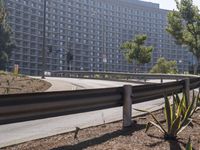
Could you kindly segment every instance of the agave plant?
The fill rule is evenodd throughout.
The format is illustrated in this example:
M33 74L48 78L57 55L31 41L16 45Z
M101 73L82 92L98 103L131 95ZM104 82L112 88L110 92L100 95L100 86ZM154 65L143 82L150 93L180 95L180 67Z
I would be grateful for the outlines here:
M173 104L171 105L168 97L166 95L165 98L165 105L164 112L166 121L166 125L167 129L164 128L164 127L152 113L148 111L135 109L136 110L145 112L149 113L152 117L154 121L155 122L151 121L147 123L146 130L145 132L147 132L152 125L157 127L164 135L164 138L167 140L176 140L178 134L186 128L192 121L191 117L194 112L195 112L196 108L196 99L194 95L193 94L192 102L188 105L186 105L187 101L185 94L184 93L181 99L180 98L177 93L174 97L173 95Z
M185 95L185 93L183 93L183 96L181 100L177 93L173 95L173 104L174 102L176 107L177 106L181 105L182 108L181 108L180 112L183 117L184 115L187 110L189 105L188 106L189 99L188 101ZM199 91L196 97L195 94L194 89L193 91L192 102L194 102L193 107L194 109L190 113L189 117L191 118L191 117L197 109L198 105L198 100L200 103L199 99L200 100L200 95Z

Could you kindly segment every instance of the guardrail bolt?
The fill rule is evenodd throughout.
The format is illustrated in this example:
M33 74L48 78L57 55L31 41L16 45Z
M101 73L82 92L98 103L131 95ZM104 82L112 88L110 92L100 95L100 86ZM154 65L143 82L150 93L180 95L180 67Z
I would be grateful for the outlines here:
M132 119L131 121L132 113L132 97L131 99L132 91L132 86L130 85L124 85L123 89L124 89L123 105L123 127L128 127L132 125Z

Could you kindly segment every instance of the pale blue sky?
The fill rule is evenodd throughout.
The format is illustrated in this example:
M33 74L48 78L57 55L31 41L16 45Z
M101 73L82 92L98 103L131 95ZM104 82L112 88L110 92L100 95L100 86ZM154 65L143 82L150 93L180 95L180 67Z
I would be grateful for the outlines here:
M176 4L175 4L174 0L142 0L145 1L151 2L158 3L160 4L160 8L165 9L172 10L176 8ZM200 0L193 0L194 4L198 6L200 10Z

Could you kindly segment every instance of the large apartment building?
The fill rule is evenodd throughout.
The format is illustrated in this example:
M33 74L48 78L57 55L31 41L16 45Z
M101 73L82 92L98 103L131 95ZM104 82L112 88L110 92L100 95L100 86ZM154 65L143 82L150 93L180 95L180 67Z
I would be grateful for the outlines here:
M124 72L133 72L135 67L134 61L131 65L125 60L122 51L120 50L120 46L123 42L131 39L138 34L148 34L148 39L145 45L151 45L155 47L152 56L152 61L148 64L140 67L143 72L147 72L156 62L159 57L165 57L169 60L176 60L179 68L179 72L187 71L189 62L188 51L184 48L175 44L174 40L165 30L167 23L167 15L168 11L160 9L158 4L134 0L47 0L46 17L46 71L59 70L70 70L101 71ZM6 6L9 12L9 23L13 31L13 39L15 40L17 48L13 51L11 60L10 61L10 69L13 68L14 64L18 64L22 74L40 75L42 68L42 52L44 0L5 0ZM70 52L74 56L72 61L67 60L67 54Z

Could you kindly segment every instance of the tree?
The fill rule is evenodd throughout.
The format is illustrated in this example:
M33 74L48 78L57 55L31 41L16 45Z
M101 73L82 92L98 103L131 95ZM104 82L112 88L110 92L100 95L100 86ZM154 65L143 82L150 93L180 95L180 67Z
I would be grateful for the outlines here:
M0 70L5 70L8 64L9 58L11 55L12 50L14 47L14 45L10 38L11 30L9 26L6 21L7 17L7 15L4 4L3 0L0 0Z
M175 38L177 43L188 47L190 52L192 52L195 57L196 55L197 62L195 65L194 70L194 74L197 74L197 71L198 65L200 61L200 12L197 6L193 5L193 1L191 0L180 0L180 2L177 0L175 0L177 7L178 11L172 10L174 11L169 12L168 17L168 25L166 30Z
M176 61L169 61L167 60L163 57L162 57L158 59L157 62L150 71L150 73L156 73L171 74L176 74L177 72L177 65Z
M151 60L151 56L153 49L153 47L150 47L144 46L145 42L147 38L147 36L145 35L136 35L135 39L133 39L129 41L125 42L121 45L121 49L125 51L124 52L125 57L128 61L130 63L134 60L136 61L136 65L135 72L137 72L137 68L138 64L142 64L149 63Z

